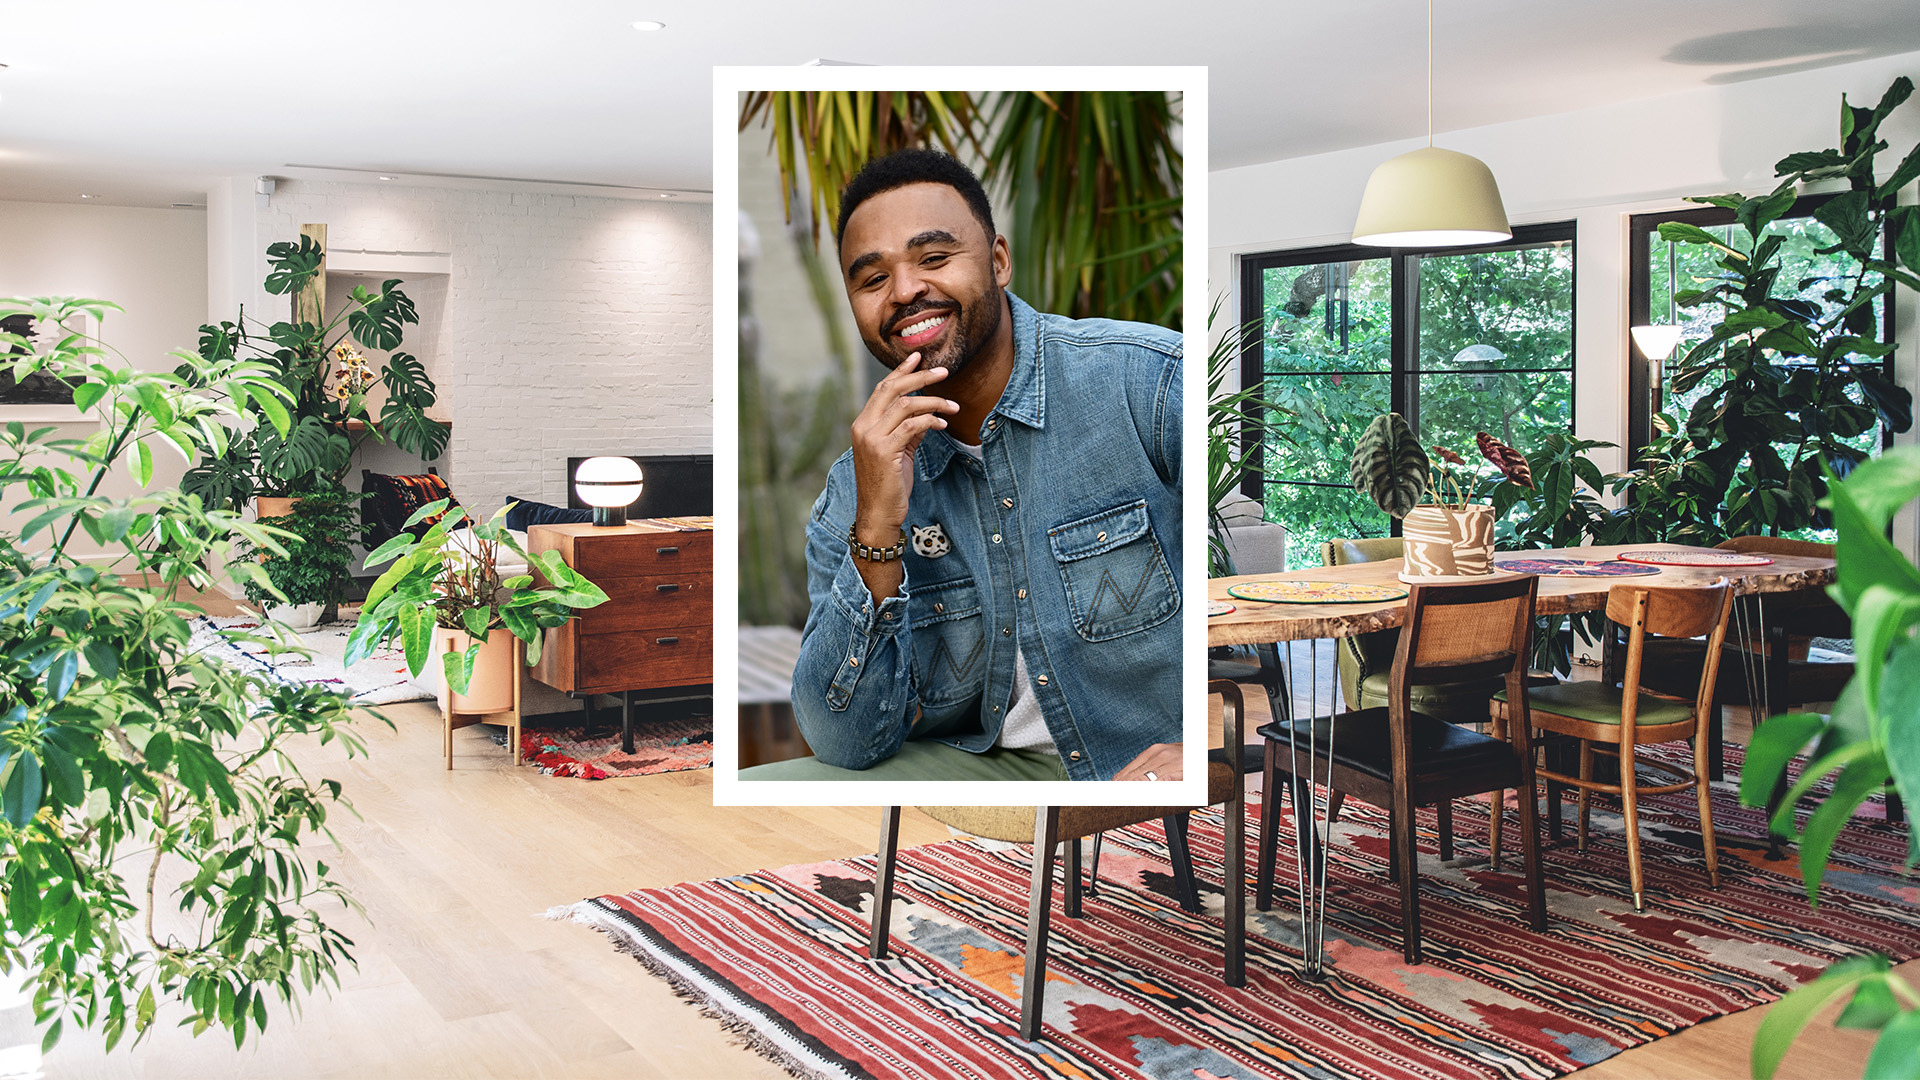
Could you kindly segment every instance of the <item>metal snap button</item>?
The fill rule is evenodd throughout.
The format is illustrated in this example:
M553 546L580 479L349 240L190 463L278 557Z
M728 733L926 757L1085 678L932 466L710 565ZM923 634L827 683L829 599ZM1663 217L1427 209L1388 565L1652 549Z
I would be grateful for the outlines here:
M1013 501L1009 498L1003 498L1002 502L1004 508L1012 509Z
M1045 675L1041 675L1036 678L1036 683L1041 686L1046 686L1049 682L1049 677Z
M936 613L944 613L944 603L934 603L934 609Z
M1107 538L1107 534L1104 530L1097 534L1096 539L1098 541L1103 541Z
M996 533L991 536L992 542L998 544L1002 542L1002 537L1000 533Z
M858 666L858 661L857 657L850 657L848 662L850 666Z
M993 429L997 428L997 420L992 420L990 419L987 424L988 429Z
M1027 590L1023 589L1018 590L1018 598L1023 600L1027 598Z
M1081 752L1077 751L1074 751L1069 754L1069 759L1075 761L1081 760Z
M894 613L890 612L883 613L883 618L887 620L892 620L894 617Z
M1003 636L1011 636L1011 631L1010 627L1003 627L1002 634L1003 632Z

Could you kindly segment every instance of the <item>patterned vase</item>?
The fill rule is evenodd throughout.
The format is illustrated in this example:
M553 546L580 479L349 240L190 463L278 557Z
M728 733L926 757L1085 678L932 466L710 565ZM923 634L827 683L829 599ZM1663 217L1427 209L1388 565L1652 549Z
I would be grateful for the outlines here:
M1478 505L1456 508L1428 504L1415 507L1403 520L1405 580L1489 575L1493 572L1494 516L1491 505Z

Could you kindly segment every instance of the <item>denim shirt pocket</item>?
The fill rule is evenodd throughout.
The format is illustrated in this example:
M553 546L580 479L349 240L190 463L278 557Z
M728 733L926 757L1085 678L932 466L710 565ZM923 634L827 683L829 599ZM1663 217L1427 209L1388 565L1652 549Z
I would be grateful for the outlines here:
M986 643L978 591L973 577L917 587L912 592L910 620L913 637L915 691L924 708L937 709L961 704L977 696L984 682Z
M1145 630L1169 619L1178 608L1178 591L1160 545L1150 525L1146 500L1140 500L1049 529L1049 540L1062 577L1076 631L1088 641L1102 641Z

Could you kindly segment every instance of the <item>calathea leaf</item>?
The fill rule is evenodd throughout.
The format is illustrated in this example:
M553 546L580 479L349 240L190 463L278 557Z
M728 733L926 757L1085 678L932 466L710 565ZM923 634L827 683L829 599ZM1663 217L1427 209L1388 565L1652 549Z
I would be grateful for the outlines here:
M1369 496L1383 511L1396 518L1403 517L1417 505L1429 487L1429 460L1403 416L1397 413L1387 413L1376 418L1361 435L1350 462L1350 477L1355 487Z

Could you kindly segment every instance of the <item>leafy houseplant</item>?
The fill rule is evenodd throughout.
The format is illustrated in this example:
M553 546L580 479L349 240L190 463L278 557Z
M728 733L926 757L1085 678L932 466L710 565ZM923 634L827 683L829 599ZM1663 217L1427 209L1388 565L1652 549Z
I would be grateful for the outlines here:
M237 541L278 552L283 534L177 490L151 487L154 447L220 455L241 402L271 402L284 428L286 391L271 364L179 352L177 374L120 366L96 340L70 335L11 363L16 379L40 371L75 383L74 404L99 422L87 439L57 438L56 429L0 424L0 494L14 505L18 532L0 530L0 970L23 975L48 1049L69 1025L99 1032L110 1049L131 1030L138 1041L172 1002L197 1034L215 1026L231 1031L237 1045L266 1024L271 995L293 1005L316 985L334 981L351 944L318 910L336 903L355 905L308 846L342 798L338 781L309 781L286 749L313 736L362 752L345 695L319 686L285 686L212 662L190 643L199 609L177 597L180 586L211 587L202 559L231 555ZM0 300L0 317L25 314L48 326L83 311L98 319L117 307L97 300ZM120 556L107 574L69 550L81 531ZM121 500L98 493L107 474L123 468L144 491ZM236 558L233 573L265 589L270 583L259 563ZM227 638L286 652L275 639L226 631ZM0 348L30 348L22 337L6 335ZM177 915L161 911L163 899L177 901ZM162 881L182 880L167 898Z
M1443 464L1435 468L1404 418L1396 412L1378 416L1361 435L1350 462L1350 477L1356 488L1366 494L1386 513L1402 519L1405 545L1403 580L1415 581L1491 574L1495 515L1492 505L1474 502L1483 484L1471 471L1463 478L1455 471L1466 467L1465 459L1445 447L1432 448ZM1514 486L1533 486L1525 457L1482 431L1476 438L1481 452ZM1421 501L1430 494L1434 502Z
M242 544L242 557L259 557L268 580L281 595L277 600L257 580L245 583L246 598L273 616L272 604L281 603L292 606L327 605L338 599L351 562L347 540L357 526L357 505L365 496L349 491L319 491L301 498L286 516L259 518L260 523L283 530L282 555L255 545Z
M419 322L414 304L393 278L374 291L355 285L343 310L327 323L280 321L263 328L242 311L234 321L201 327L199 353L206 361L244 357L269 366L285 394L249 397L243 410L254 426L204 457L183 479L183 490L201 495L207 504L239 510L254 496L292 497L341 487L355 449L368 439L387 441L429 460L437 458L447 444L447 431L425 413L436 400L436 388L420 360L400 350L406 325ZM267 250L270 270L264 286L272 295L293 295L321 274L323 250L308 236L297 241L272 244ZM370 413L366 395L375 381L359 347L391 351L379 378L388 395L377 418ZM349 431L350 420L364 424L364 430Z
M1258 333L1258 324L1228 329L1210 351L1208 361L1208 454L1209 576L1225 576L1237 573L1226 545L1226 525L1219 506L1236 491L1250 465L1251 449L1267 434L1287 439L1286 431L1275 422L1275 415L1290 415L1263 399L1260 385L1229 393L1224 390L1250 333ZM1224 297L1217 298L1209 315L1210 328Z
M1789 532L1826 523L1817 507L1828 471L1842 477L1869 456L1857 443L1879 421L1887 431L1902 432L1912 426L1912 394L1888 380L1883 363L1895 346L1877 339L1877 303L1899 283L1920 289L1920 207L1894 205L1897 191L1920 176L1920 145L1912 149L1884 181L1875 180L1876 156L1889 147L1879 136L1880 124L1912 94L1912 82L1902 76L1871 110L1842 102L1839 148L1791 154L1776 163L1777 187L1763 196L1731 194L1690 200L1732 210L1740 233L1726 242L1696 225L1670 221L1659 226L1662 239L1717 251L1718 275L1674 296L1680 308L1716 307L1722 316L1709 337L1684 353L1671 380L1674 391L1686 394L1720 371L1725 381L1709 387L1665 442L1684 443L1683 468L1670 472L1671 485L1636 485L1636 492L1680 511L1676 540L1711 543L1730 535ZM1783 237L1767 230L1793 207L1801 183L1844 180L1847 189L1818 206L1813 215L1836 239L1816 254L1843 254L1852 264L1849 273L1781 282Z
M491 631L503 628L526 644L526 663L532 667L540 658L544 630L564 625L576 610L597 606L609 599L604 591L567 565L556 550L528 553L500 522L510 507L502 507L489 522L472 521L465 534L453 531L468 518L465 510L444 499L423 506L407 519L406 528L432 522L419 537L403 531L368 556L367 566L393 563L372 585L344 653L349 666L399 638L411 673L420 676L432 654L435 627L464 632L469 642L463 650L445 652L442 661L446 684L453 693L465 693L473 677L476 661ZM522 557L550 584L536 588L531 574L502 579L497 570L499 550L502 546Z
M1811 742L1813 755L1772 816L1771 830L1797 839L1809 902L1816 903L1834 841L1859 804L1891 781L1903 795L1920 795L1920 640L1913 633L1920 620L1920 570L1888 540L1887 527L1894 515L1920 495L1920 448L1898 448L1855 469L1844 481L1832 483L1826 500L1837 534L1838 582L1829 590L1852 619L1858 667L1828 715L1794 712L1773 717L1755 729L1741 779L1741 800L1748 806L1766 806L1790 760ZM1752 1051L1752 1075L1767 1080L1802 1027L1825 1005L1851 994L1838 1024L1882 1031L1867 1065L1867 1075L1911 1075L1920 1042L1920 994L1893 973L1885 957L1872 956L1843 961L1778 1002L1761 1024ZM1817 803L1801 825L1797 806L1810 796ZM1831 793L1822 799L1813 794L1816 784L1832 777ZM1907 861L1920 861L1920 842L1914 842Z

